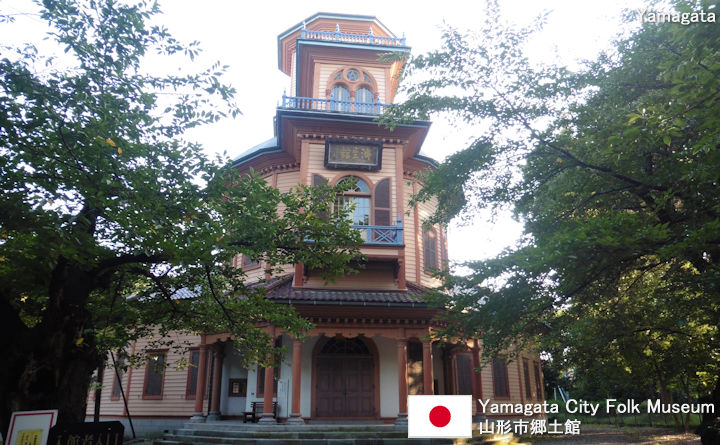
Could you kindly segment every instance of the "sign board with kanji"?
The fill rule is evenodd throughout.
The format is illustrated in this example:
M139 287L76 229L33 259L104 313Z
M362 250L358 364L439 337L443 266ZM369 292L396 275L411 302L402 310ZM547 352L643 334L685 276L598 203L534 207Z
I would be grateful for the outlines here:
M331 169L344 169L374 171L380 170L382 163L382 142L369 140L357 139L343 139L329 138L326 141L325 154L325 167Z
M23 411L13 412L11 418L6 445L46 445L49 435L50 430L56 423L58 414L58 410L42 410L38 411Z
M120 421L109 421L107 422L98 422L74 423L57 425L51 429L47 445L123 445L124 427Z

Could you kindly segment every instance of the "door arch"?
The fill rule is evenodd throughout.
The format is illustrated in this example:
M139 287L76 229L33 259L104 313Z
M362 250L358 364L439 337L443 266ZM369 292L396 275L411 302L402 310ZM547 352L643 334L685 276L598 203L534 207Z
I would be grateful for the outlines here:
M379 363L377 350L372 340L361 337L347 338L339 336L335 337L322 337L316 344L313 350L312 418L367 419L379 418Z

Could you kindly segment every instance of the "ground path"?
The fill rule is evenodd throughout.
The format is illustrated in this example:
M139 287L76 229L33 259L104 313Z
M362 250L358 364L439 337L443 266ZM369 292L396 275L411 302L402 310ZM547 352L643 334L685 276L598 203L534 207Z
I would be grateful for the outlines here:
M605 426L589 425L581 430L581 434L576 436L563 435L539 440L530 440L533 444L542 445L579 445L583 444L602 445L629 444L654 445L700 445L700 437L691 433L685 434L669 429L646 427L629 427L617 428Z

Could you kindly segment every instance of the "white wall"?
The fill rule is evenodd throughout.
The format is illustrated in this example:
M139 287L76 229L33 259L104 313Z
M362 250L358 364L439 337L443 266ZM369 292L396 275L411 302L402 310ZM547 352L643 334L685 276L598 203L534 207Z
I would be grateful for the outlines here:
M309 418L311 415L311 401L312 379L312 351L320 337L316 336L310 338L303 343L302 350L301 384L301 414L303 418Z
M248 410L247 402L247 398L243 397L228 397L228 385L231 378L248 378L248 370L242 367L239 354L231 343L227 343L224 350L225 356L222 370L221 397L220 410L223 415L242 415L243 412ZM251 387L248 380L248 395Z
M397 417L399 408L398 391L398 375L397 352L397 345L396 340L382 337L371 337L378 349L380 365L380 413L382 417Z

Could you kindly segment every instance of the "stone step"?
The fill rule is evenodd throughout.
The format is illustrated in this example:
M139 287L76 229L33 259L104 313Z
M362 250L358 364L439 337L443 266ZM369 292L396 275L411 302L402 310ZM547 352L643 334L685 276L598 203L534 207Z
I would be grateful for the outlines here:
M238 445L350 445L445 445L462 444L483 443L471 440L435 439L382 438L367 438L317 439L259 438L226 438L221 442L216 442L217 438L205 436L178 436L174 438L166 438L154 441L153 445L217 445L218 443Z
M190 437L194 436L219 437L244 438L258 438L262 437L279 438L307 439L316 438L346 438L350 437L363 438L377 438L381 437L396 438L407 438L407 431L375 431L371 429L362 431L322 431L318 430L304 431L265 431L231 430L218 431L206 430L190 430L180 429L175 432L175 435Z
M282 424L270 425L247 424L239 422L188 423L173 433L165 434L162 439L154 441L154 445L321 445L450 445L493 444L487 437L478 437L470 439L407 439L407 427L388 424L359 425L355 424L320 424L288 425Z
M396 426L391 424L374 424L362 425L354 424L350 425L346 424L318 424L314 423L301 425L289 425L285 424L269 425L265 425L237 422L218 422L216 423L186 423L181 430L186 431L190 430L197 431L260 431L267 432L290 431L312 431L361 432L371 430L375 431L390 432L396 431L401 432L407 432L407 427Z

